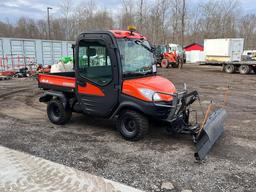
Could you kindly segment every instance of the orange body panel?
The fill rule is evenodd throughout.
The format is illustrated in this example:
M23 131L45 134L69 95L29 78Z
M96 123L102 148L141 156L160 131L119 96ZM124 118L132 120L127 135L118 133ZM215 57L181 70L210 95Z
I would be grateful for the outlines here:
M169 53L167 52L163 54L164 58L168 60L169 63L176 63L177 57L176 51L172 52Z
M136 32L132 32L132 35L130 31L120 30L110 30L116 38L122 38L137 39L142 39L146 40L146 37Z
M39 74L38 77L38 81L41 83L53 85L60 86L64 87L75 88L75 78L71 77L67 77L55 75L41 74Z
M85 83L87 84L83 87L78 85L78 93L81 94L86 94L100 96L105 96L105 95L101 89L96 86L89 83Z
M60 86L64 87L75 88L75 85L76 79L72 77L61 76L55 75L43 74L39 74L38 76L38 80L40 83L53 85ZM80 86L78 86L78 93L83 94L93 95L100 96L105 96L101 89L94 85L89 83L86 83L84 87Z
M176 93L176 89L174 85L169 80L164 78L160 76L149 76L151 77L138 78L136 79L124 80L122 88L122 93L136 98L141 100L148 101L152 101L150 100L144 96L143 96L139 90L139 88L142 88L149 89L156 92L160 92L171 93L171 94ZM172 96L161 94L158 95L160 96L162 101L170 101L174 98Z

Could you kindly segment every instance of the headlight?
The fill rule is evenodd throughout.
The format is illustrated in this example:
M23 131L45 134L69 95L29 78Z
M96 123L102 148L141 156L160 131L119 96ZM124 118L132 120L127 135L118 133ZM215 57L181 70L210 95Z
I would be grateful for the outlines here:
M159 94L155 93L153 90L142 88L139 89L139 90L142 95L151 101L152 101L152 97L154 94L154 101L160 101L161 100L161 96L160 98Z

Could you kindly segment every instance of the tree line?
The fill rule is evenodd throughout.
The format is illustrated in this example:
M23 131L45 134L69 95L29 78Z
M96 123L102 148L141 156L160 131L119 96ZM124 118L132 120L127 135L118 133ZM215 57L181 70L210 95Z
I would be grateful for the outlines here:
M94 0L88 0L77 6L74 7L71 0L63 0L59 6L61 15L57 18L50 17L50 39L61 40L75 40L78 34L85 31L92 30L121 29L126 29L128 25L133 25L137 26L137 30L145 35L154 44L181 43L184 38L184 45L196 42L201 44L205 38L231 38L240 37L245 39L245 47L248 49L256 49L256 14L252 13L245 13L242 8L240 0L208 0L195 3L190 0L132 0L121 0L120 8L114 11L110 8L106 8L100 7ZM49 39L47 19L37 20L30 18L21 17L14 25L8 22L0 22L0 37L6 37Z

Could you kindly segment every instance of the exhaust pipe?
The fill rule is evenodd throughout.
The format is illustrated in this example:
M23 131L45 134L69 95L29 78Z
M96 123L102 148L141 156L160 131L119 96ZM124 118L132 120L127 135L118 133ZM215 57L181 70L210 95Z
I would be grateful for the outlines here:
M224 127L223 123L226 117L227 117L227 113L225 109L221 108L221 109L216 110L207 120L202 130L196 139L196 151L195 156L196 160L204 160L206 156L209 152L214 144L222 134L224 131Z

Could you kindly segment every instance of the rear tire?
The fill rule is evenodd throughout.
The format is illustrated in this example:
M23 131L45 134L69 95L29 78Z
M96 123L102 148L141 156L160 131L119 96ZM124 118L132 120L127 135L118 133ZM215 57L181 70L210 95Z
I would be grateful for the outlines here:
M235 72L235 66L232 64L228 64L224 66L224 70L225 72L230 74Z
M141 139L145 136L148 131L149 127L149 123L147 118L141 114L135 111L127 110L120 114L120 115L117 122L117 128L124 139L131 141L136 141Z
M72 111L68 108L65 109L63 103L61 101L54 99L49 102L47 108L47 114L50 121L54 124L59 125L63 125L70 121L70 120L72 116Z
M240 75L241 74L246 74L250 73L251 69L251 66L247 65L241 65L239 68Z

